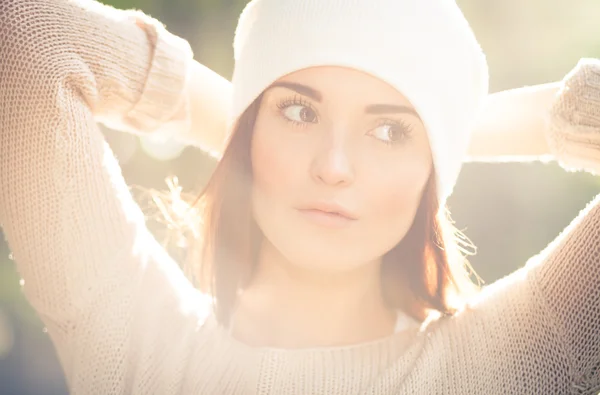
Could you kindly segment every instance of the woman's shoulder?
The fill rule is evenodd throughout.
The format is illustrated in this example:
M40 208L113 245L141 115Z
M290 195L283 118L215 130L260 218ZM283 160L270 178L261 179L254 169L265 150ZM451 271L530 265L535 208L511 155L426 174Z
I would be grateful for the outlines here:
M436 360L443 360L446 365L456 370L456 377L464 379L470 377L486 387L486 393L496 393L493 388L504 389L503 393L516 391L522 393L534 383L539 383L541 393L564 393L571 385L567 357L558 332L543 306L534 284L521 280L529 274L525 271L518 271L483 288L481 292L470 300L454 315L437 317L430 322L425 329L428 333L427 339L426 354ZM544 385L548 386L547 391L541 391Z

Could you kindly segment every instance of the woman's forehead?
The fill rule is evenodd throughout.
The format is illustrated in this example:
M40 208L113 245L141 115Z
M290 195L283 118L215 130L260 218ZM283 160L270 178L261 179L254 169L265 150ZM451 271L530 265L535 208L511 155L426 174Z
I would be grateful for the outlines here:
M365 72L355 69L337 66L319 66L302 69L289 74L277 80L278 83L300 84L317 92L323 101L338 101L359 102L366 105L383 103L400 105L412 107L407 98L394 88L382 80Z

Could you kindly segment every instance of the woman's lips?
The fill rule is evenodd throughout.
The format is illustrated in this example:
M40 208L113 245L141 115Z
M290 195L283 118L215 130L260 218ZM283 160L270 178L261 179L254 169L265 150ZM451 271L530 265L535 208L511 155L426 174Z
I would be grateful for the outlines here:
M340 213L334 212L329 212L318 209L301 209L297 211L299 211L302 216L311 222L320 226L331 228L343 228L348 226L357 220Z

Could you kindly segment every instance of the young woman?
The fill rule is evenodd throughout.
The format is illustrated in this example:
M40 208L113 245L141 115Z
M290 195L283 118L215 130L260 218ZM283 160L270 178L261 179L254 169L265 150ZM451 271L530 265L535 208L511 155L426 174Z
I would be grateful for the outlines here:
M468 150L486 156L552 153L566 165L598 170L600 133L600 65L593 61L582 62L565 80L556 98L556 85L494 97L485 108L488 68L471 30L454 3L446 0L360 0L351 2L314 0L254 0L243 13L236 32L231 135L215 174L198 202L201 264L197 273L203 293L196 291L148 231L96 122L140 133L207 125L222 126L222 112L210 110L209 80L219 87L218 79L193 62L189 46L142 13L121 11L84 0L3 0L0 5L0 220L24 281L24 292L43 320L56 347L71 391L76 394L335 394L594 393L600 389L600 211L597 198L548 249L517 272L475 295L442 210ZM511 143L496 144L502 129L521 131ZM220 134L216 131L203 145L218 148ZM514 116L498 124L498 115L511 106ZM469 129L486 129L469 146ZM540 125L548 109L550 128ZM477 111L484 111L480 123L474 122ZM526 107L533 113L516 113Z

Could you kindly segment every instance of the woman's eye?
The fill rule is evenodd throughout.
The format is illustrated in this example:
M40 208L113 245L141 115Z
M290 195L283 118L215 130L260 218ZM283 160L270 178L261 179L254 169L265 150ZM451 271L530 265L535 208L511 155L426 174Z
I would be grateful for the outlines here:
M386 123L379 126L373 130L370 134L374 137L388 144L398 143L407 138L411 130L409 126L402 123L392 122L394 123Z
M289 105L283 109L283 113L285 117L294 122L303 123L315 123L317 118L315 111L308 107L303 105Z

